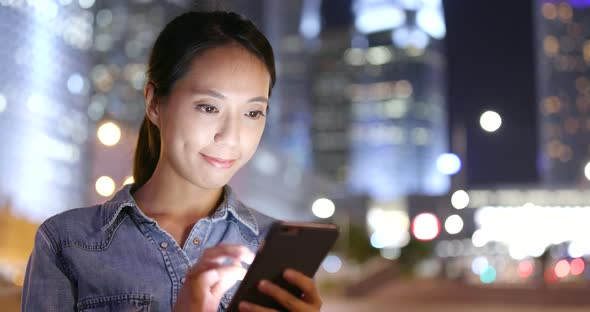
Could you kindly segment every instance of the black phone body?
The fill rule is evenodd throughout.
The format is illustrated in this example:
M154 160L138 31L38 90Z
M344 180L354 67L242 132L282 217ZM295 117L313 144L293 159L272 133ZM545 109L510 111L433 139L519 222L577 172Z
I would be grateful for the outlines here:
M275 222L272 226L247 273L233 297L227 311L238 311L239 302L246 301L281 311L286 311L281 305L272 298L260 292L257 288L258 282L263 279L269 280L298 297L302 295L301 290L285 281L282 276L284 271L289 268L299 271L309 277L313 277L325 257L334 244L339 234L337 226L333 224L311 223Z

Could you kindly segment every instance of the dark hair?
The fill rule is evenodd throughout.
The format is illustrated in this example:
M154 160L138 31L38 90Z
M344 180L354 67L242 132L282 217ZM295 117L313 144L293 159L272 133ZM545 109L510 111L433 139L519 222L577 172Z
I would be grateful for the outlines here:
M173 19L163 30L159 35L153 47L148 63L146 77L146 83L154 85L154 100L167 97L173 87L175 82L182 78L190 69L190 65L193 58L204 50L233 43L237 43L259 58L266 66L271 78L269 89L269 96L276 79L273 51L271 46L267 39L256 27L252 22L235 13L229 12L213 11L215 12L188 12ZM134 160L133 175L135 183L133 188L137 189L148 181L153 174L160 156L160 134L158 129L149 119L146 115L141 125L136 147Z

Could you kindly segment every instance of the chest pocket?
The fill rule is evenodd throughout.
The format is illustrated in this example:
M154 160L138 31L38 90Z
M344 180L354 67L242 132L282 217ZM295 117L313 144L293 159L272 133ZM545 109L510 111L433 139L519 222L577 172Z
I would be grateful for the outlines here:
M145 294L125 294L123 295L103 296L86 299L77 303L77 309L81 312L109 312L113 311L122 312L149 312L152 300L152 296Z

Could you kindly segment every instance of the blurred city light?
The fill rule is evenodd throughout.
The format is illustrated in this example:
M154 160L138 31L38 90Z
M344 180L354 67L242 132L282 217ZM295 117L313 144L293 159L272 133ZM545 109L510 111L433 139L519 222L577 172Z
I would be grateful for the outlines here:
M531 276L534 272L534 265L532 261L530 260L526 260L521 262L520 262L518 266L518 273L521 278L527 278Z
M330 200L326 198L321 198L314 201L314 202L312 206L312 211L315 216L319 218L329 218L333 215L335 211L335 207L334 203Z
M571 242L568 251L572 256L577 257L585 255L590 249L590 241L587 234L587 222L590 218L590 207L586 206L567 207L551 206L538 206L530 203L517 207L504 206L496 207L488 206L477 209L474 216L475 222L479 229L475 232L483 234L487 241L501 242L509 246L510 255L515 259L522 259L527 256L538 257L543 254L544 250L552 245ZM474 232L474 244L477 242Z
M393 260L398 259L401 255L401 248L390 247L380 248L380 253L382 257L389 260Z
M440 231L440 223L438 219L434 214L430 213L421 213L416 216L413 221L412 226L412 232L415 238L422 241L429 241L435 239L439 235Z
M471 268L473 273L477 275L480 275L489 267L489 263L486 257L482 256L478 256L472 261Z
M590 180L590 162L589 162L585 165L584 170L584 174L587 179Z
M396 210L388 210L380 208L371 208L367 214L367 224L369 229L372 233L371 238L372 245L376 248L392 247L399 248L406 246L409 241L409 233L410 223L408 214L404 211Z
M80 94L84 91L85 85L85 83L83 77L78 74L73 74L68 78L67 83L67 87L70 93L75 94Z
M472 236L472 242L475 247L482 247L488 243L488 240L483 230L481 229L479 229L474 232Z
M394 44L398 47L403 48L408 48L412 47L418 49L425 49L430 41L428 35L422 30L418 28L403 26L405 27L400 27L392 31L392 40Z
M327 272L330 273L334 273L338 272L341 268L342 266L342 262L340 258L338 256L334 255L329 255L323 260L322 264L322 268Z
M446 28L442 10L440 8L432 7L426 7L420 10L419 10L416 16L416 23L418 26L432 37L438 39L443 39L446 34Z
M464 223L462 219L459 215L450 215L446 220L444 226L445 226L445 230L450 234L455 234L459 233L463 229Z
M492 283L496 280L497 274L495 267L489 266L481 273L480 278L481 282L488 284Z
M561 259L563 260L558 261L555 266L555 275L560 278L566 277L570 272L570 265L568 261L565 259Z
M386 1L375 1L357 0L354 4L354 11L356 15L354 24L357 30L362 33L371 33L395 28L403 24L406 20L406 15L404 10Z
M307 39L312 39L316 38L319 34L321 30L321 19L320 15L321 7L321 0L304 0L303 5L299 30L302 36Z
M133 176L129 176L124 180L123 185L133 184L134 182L134 178Z
M577 259L573 259L570 264L570 271L572 275L576 276L580 275L584 272L585 268L585 264L583 259L581 258L575 258Z
M80 0L78 1L81 8L85 9L89 9L95 4L95 0Z
M568 255L572 258L576 258L581 257L588 255L590 255L590 239L588 239L584 237L579 238L571 241L568 246L567 251Z
M121 136L121 130L118 125L112 122L106 122L99 127L97 131L97 137L101 143L107 146L113 146L117 144L120 140Z
M365 57L365 53L363 49L357 48L350 48L345 51L344 56L344 60L349 64L355 66L359 66L364 65L366 60Z
M116 186L114 181L111 177L107 176L102 176L97 179L95 184L96 192L100 195L104 197L106 197L110 196L114 193Z
M6 110L7 106L7 101L4 95L0 94L0 113L4 112Z
M483 129L488 132L494 132L500 128L502 123L502 121L501 116L497 113L493 111L486 111L481 115L480 120L480 124L482 128Z
M407 245L409 241L409 236L408 232L403 232L396 230L392 228L378 230L372 233L370 238L370 242L373 247L378 249L385 248L399 248L403 247Z
M453 175L459 172L461 168L461 160L456 154L452 153L443 153L437 158L436 163L437 170L441 173L447 175Z
M376 47L372 47L367 50L366 55L366 59L369 64L376 65L382 65L391 61L392 57L392 54L389 48L382 46L378 46Z
M469 200L470 200L469 196L467 192L463 190L457 190L452 194L451 198L451 202L452 206L456 209L462 209L466 208L469 204Z

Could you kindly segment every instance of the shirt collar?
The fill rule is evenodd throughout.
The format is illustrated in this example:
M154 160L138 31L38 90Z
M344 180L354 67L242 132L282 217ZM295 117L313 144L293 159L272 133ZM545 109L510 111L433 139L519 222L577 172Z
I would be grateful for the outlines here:
M244 225L256 235L259 235L259 228L255 218L251 210L238 200L235 194L229 185L223 186L223 193L224 199L210 218L212 222L217 222L221 220L225 220L232 216ZM111 199L103 204L103 223L102 230L106 230L114 224L117 218L126 207L130 208L135 217L144 222L155 223L155 220L147 216L138 208L136 203L130 192L133 184L129 184L120 189Z

